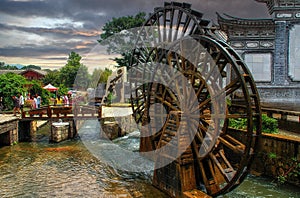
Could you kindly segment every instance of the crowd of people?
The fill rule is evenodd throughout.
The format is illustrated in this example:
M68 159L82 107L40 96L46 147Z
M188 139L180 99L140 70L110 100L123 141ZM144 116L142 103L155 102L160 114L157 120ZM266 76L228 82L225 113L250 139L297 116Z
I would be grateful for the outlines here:
M38 94L31 95L30 93L29 93L26 98L26 104L28 104L32 110L33 109L40 108L42 103L42 99L40 95Z
M13 111L13 115L16 116L18 112L20 114L24 107L26 100L26 104L32 109L40 108L42 103L42 99L40 95L38 94L31 95L30 92L25 99L21 92L16 96L12 96L13 104L14 106Z
M41 108L42 101L42 97L38 94L32 94L30 93L25 96L23 96L21 92L17 95L13 95L12 97L13 105L13 115L16 116L22 113L24 106L28 107L31 109L36 109ZM77 101L75 97L71 97L71 95L65 94L61 96L57 94L56 93L55 98L51 98L49 102L50 105L65 106L71 106L73 102ZM0 97L0 112L1 112L5 109L3 97L1 95ZM78 101L79 102L81 101L79 96Z
M54 101L54 105L61 105L68 106L70 105L70 101L68 95L66 94L63 96L61 96L57 95Z

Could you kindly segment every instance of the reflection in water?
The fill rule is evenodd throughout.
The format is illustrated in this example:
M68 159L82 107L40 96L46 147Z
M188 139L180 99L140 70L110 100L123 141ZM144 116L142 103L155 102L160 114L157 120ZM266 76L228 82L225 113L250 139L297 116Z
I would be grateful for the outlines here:
M162 198L167 196L151 185L151 173L144 172L138 173L126 172L114 169L92 155L85 147L80 139L71 140L56 144L49 144L47 134L50 126L46 126L44 132L39 133L39 139L37 142L23 143L10 147L4 147L0 148L0 197L101 197L153 197ZM244 183L233 192L223 197L300 197L300 192L296 189L281 188L277 189L274 185L265 180L249 177ZM129 147L133 150L137 150L139 141L132 136L128 138L122 138L115 143L124 147Z

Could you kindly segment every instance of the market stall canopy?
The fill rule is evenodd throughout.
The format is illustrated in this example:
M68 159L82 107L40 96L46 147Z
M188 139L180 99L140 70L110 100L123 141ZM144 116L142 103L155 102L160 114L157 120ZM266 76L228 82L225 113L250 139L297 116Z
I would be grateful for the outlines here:
M49 83L49 84L43 87L43 88L48 90L49 91L55 91L59 89L55 87Z

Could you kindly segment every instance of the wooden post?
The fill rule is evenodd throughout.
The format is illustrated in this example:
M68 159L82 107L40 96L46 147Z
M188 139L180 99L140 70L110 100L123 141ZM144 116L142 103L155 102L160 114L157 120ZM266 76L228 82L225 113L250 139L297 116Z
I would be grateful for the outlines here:
M24 118L25 118L26 114L26 111L23 110L23 107L21 110L21 117Z
M53 117L52 116L52 110L50 105L48 105L47 112L48 119L49 118Z
M155 163L155 167L153 179L153 185L166 192L172 197L182 197L184 191L190 191L196 188L196 177L195 164L192 151L190 139L189 128L187 121L183 117L181 112L177 111L172 111L168 116L166 123L163 128L162 136L157 149L161 149L160 150L156 157ZM178 158L177 155L181 155Z
M101 119L102 117L102 105L100 104L98 111L98 119Z
M77 117L79 109L78 110L78 106L77 103L74 103L73 108L73 113L75 117Z
M36 138L37 126L37 121L30 121L30 134L31 140L34 140Z
M155 146L152 140L151 134L152 136L152 130L153 130L149 124L148 111L147 113L148 109L149 108L145 107L145 111L142 118L142 126L143 126L140 132L141 133L140 142L140 146L139 151L142 153L146 153L150 151L154 151L155 150ZM148 155L150 156L144 156L154 160L154 156L152 156Z
M77 135L76 121L75 120L71 120L70 122L69 120L69 138L75 138Z

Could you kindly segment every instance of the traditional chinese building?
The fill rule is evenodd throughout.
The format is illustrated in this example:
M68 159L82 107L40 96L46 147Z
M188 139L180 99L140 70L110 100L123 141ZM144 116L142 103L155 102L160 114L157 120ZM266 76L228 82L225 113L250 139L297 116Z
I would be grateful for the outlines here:
M0 70L0 74L11 73L13 73L18 74L23 76L29 80L40 80L44 78L47 73L46 71L40 70L31 69L28 69L24 70Z
M47 72L40 70L28 69L23 71L19 74L23 76L29 80L42 80L40 79L44 78L47 73Z
M300 103L300 0L254 0L265 4L268 8L271 17L267 19L244 19L227 15L222 15L218 14L218 22L221 29L228 35L228 43L236 49L244 59L252 73L259 89L262 103L270 105L276 103L287 104L291 106L298 106Z

